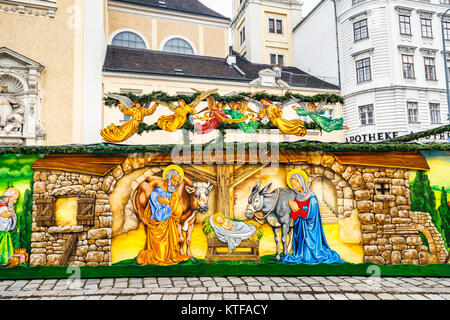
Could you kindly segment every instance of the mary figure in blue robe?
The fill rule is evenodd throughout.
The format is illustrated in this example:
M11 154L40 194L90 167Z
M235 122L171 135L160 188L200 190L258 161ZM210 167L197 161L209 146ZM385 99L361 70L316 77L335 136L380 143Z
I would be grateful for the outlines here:
M315 194L308 188L306 180L307 176L305 172L297 169L292 171L288 174L287 181L288 186L294 190L297 194L296 199L288 202L292 210L291 216L294 222L293 235L292 239L293 243L293 253L283 256L281 262L288 264L295 264L304 263L309 264L328 263L328 264L345 262L340 258L339 254L330 248L326 240L322 224L318 200Z

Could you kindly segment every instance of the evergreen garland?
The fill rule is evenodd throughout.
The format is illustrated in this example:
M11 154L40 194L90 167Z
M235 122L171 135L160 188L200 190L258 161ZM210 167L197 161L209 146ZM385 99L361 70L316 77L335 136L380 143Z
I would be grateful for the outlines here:
M136 134L141 135L145 132L161 130L156 123L150 125L143 122L139 124ZM222 121L216 129L220 131L222 135L226 134L225 130L240 130L239 124L235 123L230 123ZM275 129L279 129L270 122L266 124L260 123L259 124L258 128L261 130ZM180 128L191 132L195 132L195 127L190 121L186 121L182 128ZM310 123L305 122L306 129L313 130L322 130L319 126L313 122L308 122Z
M108 143L99 143L101 144L81 145L41 146L0 147L0 154L93 154L120 153L118 154L132 153L171 152L176 145L132 145ZM277 144L280 150L313 151L326 151L330 152L347 151L375 152L398 151L429 151L433 150L440 151L450 151L450 143L439 143L433 142L424 144L402 143L329 143L314 141L300 141L291 143L287 142ZM210 143L201 145L189 145L191 150L197 150L201 148L229 149L230 145L236 150L248 149L250 144L252 147L256 144L242 143L231 143L226 145L222 143ZM257 146L261 145L270 149L272 143L256 143Z
M254 96L253 99L258 100L263 99L267 99L278 102L284 102L293 97L294 98L300 99L300 102L307 102L318 103L323 102L327 104L338 104L336 103L344 104L344 98L341 96L336 94L326 93L309 96L297 94L288 91L283 95L274 95L266 93L259 93ZM131 93L121 93L119 94L129 98L133 101L143 104L158 100L165 102L175 102L182 98L188 104L196 99L199 94L194 92L192 95L169 95L168 93L161 91L153 91L152 93L141 95L135 95ZM226 103L243 101L245 97L250 95L250 92L241 92L232 96L222 96L216 93L211 95L218 102ZM105 97L104 100L105 105L111 107L116 106L118 102L116 99Z
M440 127L428 130L415 133L399 137L398 137L388 140L390 142L408 142L416 140L423 138L426 138L435 135L443 133L450 132L450 125L445 125Z

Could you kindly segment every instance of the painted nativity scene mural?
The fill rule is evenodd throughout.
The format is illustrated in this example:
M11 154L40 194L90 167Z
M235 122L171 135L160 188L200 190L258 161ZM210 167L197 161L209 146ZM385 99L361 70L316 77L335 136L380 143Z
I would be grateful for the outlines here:
M0 154L0 264L6 268L21 266L154 266L192 265L273 264L283 266L329 264L359 264L368 262L380 265L414 264L421 265L447 263L450 238L449 180L450 160L449 153L444 151L305 151L297 149L281 148L276 153L269 151L234 150L231 154L216 150L196 160L194 153L184 154L175 162L171 152L158 152L54 154ZM273 97L260 93L223 98L217 95L216 90L196 93L192 99L178 97L172 102L160 94L138 97L109 94L105 102L119 107L122 112L131 118L121 126L111 125L100 132L106 141L123 142L143 128L143 119L162 106L172 109L173 115L161 116L151 129L174 131L184 127L191 116L196 114L203 120L194 127L200 133L217 128L222 124L239 127L243 132L256 131L269 123L285 133L303 137L308 129L302 119L283 119L283 107L290 107L300 116L308 116L322 130L346 130L341 118L332 120L323 115L324 105L340 102L329 95L309 99L286 95L283 102L275 103ZM203 99L207 102L206 110L196 111Z

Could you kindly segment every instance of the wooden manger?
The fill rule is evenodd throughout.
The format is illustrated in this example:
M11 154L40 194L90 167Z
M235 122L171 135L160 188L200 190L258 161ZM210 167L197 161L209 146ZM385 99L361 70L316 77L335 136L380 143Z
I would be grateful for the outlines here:
M205 262L210 263L214 261L241 261L260 262L259 249L260 238L262 237L261 226L252 221L250 222L245 221L258 227L257 232L253 236L248 239L241 241L240 245L230 253L227 244L217 239L215 233L206 218L203 224L203 230L207 237L207 253L205 257Z

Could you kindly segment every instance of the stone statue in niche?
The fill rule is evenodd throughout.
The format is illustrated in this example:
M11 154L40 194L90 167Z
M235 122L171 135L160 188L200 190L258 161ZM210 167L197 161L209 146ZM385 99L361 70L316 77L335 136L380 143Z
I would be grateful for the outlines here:
M22 128L24 121L24 107L23 103L17 100L8 93L8 86L5 84L0 84L0 130L7 133L16 132L22 132Z

